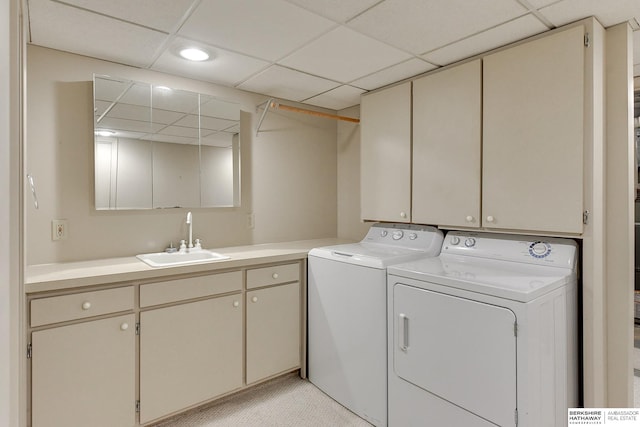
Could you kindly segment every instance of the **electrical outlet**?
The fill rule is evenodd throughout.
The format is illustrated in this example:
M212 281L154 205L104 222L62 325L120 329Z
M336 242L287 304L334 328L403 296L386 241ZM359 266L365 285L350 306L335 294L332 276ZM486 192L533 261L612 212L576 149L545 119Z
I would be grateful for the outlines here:
M66 239L68 234L68 220L52 220L51 227L52 233L52 239L53 241Z
M248 213L247 216L247 228L250 229L254 229L255 227L255 214L253 213Z

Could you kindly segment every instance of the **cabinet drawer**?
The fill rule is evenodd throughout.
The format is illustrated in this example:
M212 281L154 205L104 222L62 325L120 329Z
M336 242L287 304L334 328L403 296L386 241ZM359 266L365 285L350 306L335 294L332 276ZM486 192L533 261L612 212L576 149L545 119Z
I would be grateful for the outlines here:
M247 289L249 289L283 283L296 281L300 281L300 267L299 263L293 263L289 264L279 265L247 270Z
M208 275L143 285L140 288L140 306L145 307L203 297L242 290L242 275L241 271L235 271L233 272Z
M106 314L134 309L134 289L132 285L127 287L53 297L32 300L30 304L30 323L32 327L54 323L91 317Z

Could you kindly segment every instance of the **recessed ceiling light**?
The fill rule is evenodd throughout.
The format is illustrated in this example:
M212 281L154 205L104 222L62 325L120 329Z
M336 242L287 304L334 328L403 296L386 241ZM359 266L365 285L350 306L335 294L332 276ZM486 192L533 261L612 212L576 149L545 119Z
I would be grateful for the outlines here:
M184 48L179 51L180 56L186 59L193 61L204 61L209 59L210 55L205 51L201 49L197 48Z
M100 129L95 131L95 135L103 137L106 137L115 135L115 132L110 130L106 130Z

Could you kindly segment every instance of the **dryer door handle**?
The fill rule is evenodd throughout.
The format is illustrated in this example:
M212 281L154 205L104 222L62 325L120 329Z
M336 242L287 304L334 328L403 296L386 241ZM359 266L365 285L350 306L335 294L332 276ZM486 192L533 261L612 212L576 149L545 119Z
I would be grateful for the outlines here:
M398 317L399 317L398 329L399 345L401 350L405 352L408 351L409 343L409 319L404 313L400 313Z

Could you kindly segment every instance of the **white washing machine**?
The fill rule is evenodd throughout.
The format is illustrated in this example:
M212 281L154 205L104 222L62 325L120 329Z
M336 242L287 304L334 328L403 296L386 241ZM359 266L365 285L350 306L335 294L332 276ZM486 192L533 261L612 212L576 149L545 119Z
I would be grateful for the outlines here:
M493 427L501 426L538 427L566 426L568 408L578 406L577 295L577 244L568 239L457 232L448 232L439 257L410 262L388 267L388 305L389 350L388 357L389 425L393 427L436 426Z
M439 254L443 239L442 231L432 227L403 224L374 224L362 242L314 249L310 251L308 261L308 377L311 382L335 400L369 422L377 426L387 426L387 330L386 267L392 264Z

